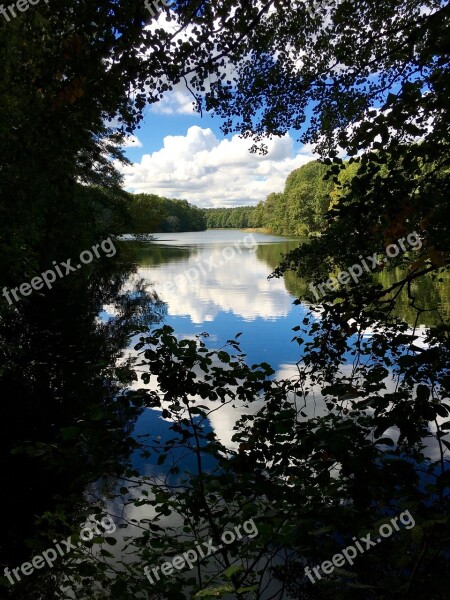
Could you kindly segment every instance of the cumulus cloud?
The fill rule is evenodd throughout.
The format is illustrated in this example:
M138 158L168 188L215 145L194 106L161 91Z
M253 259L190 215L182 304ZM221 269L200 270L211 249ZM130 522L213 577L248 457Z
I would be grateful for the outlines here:
M196 205L202 207L250 205L264 199L270 192L279 192L283 190L286 178L291 172L315 158L312 154L295 153L293 139L288 135L267 141L268 155L250 154L249 149L252 142L236 135L229 139L218 139L211 129L192 125L185 136L165 136L162 149L150 154L143 155L140 163L119 167L125 178L125 185L128 190L138 193L154 193L171 198L184 198Z

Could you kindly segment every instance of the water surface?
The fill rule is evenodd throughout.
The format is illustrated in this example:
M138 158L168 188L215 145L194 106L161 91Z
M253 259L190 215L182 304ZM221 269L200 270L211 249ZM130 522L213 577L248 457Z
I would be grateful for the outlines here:
M209 333L209 346L220 347L229 339L242 331L241 344L251 363L266 361L277 371L298 361L298 348L288 342L293 337L292 330L305 313L305 307L294 306L295 292L284 279L267 279L283 254L298 246L301 240L255 233L249 234L239 230L215 230L207 232L155 234L156 242L141 245L139 252L138 270L135 278L142 278L148 288L153 288L161 299L167 303L167 316L163 322L173 327L177 336L181 338L191 337L202 332Z

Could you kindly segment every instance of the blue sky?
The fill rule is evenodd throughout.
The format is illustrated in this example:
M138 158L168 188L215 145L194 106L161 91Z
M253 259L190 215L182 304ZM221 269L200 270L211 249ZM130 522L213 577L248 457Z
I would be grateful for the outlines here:
M295 169L315 158L311 149L302 147L295 141L297 136L294 132L283 137L268 141L269 153L265 156L250 154L249 149L252 144L251 140L243 140L237 135L224 136L220 128L222 120L205 112L202 117L192 109L192 96L180 85L160 102L148 108L141 126L130 140L124 152L134 165L120 169L125 177L125 189L137 193L154 193L170 198L184 198L196 206L207 207L254 205L266 198L269 193L283 191L286 178Z
M143 147L126 148L126 156L133 161L140 161L144 153L151 153L160 150L163 145L164 137L168 135L177 136L184 136L190 126L197 125L203 128L211 128L217 136L224 137L220 130L220 120L206 113L201 116L194 113L192 115L180 114L158 114L147 108L144 121L141 124L141 128L135 132Z
M182 198L199 207L225 207L255 205L272 192L282 192L287 176L294 170L317 158L312 146L301 146L296 140L299 132L291 132L281 138L275 138L267 142L269 153L264 156L249 153L252 140L243 140L236 135L225 137L220 130L221 120L205 113L202 117L193 111L193 100L184 83L180 83L158 103L148 108L143 122L126 149L126 154L133 164L119 169L124 174L124 186L128 191L138 193L153 193L170 198ZM147 26L151 28L162 27L175 33L173 22L166 19L164 11ZM180 37L189 35L189 26L180 33Z

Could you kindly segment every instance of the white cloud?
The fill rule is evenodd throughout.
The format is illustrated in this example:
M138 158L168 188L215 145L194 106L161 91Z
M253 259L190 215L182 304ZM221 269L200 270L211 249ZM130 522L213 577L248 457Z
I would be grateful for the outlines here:
M211 130L192 125L185 136L165 136L162 149L151 154L143 155L141 161L130 166L117 166L125 176L125 185L128 190L138 193L153 193L172 198L184 198L200 207L250 205L264 199L269 193L282 191L287 177L291 172L315 158L313 154L294 153L294 142L289 135L267 141L268 155L250 154L249 149L253 143L236 135L229 139L218 139Z
M150 112L157 114L172 115L176 114L191 115L199 114L194 110L194 99L192 95L180 89L174 89L174 90L166 94L162 100L155 104L151 105Z
M143 146L141 141L139 140L137 136L133 135L130 135L125 138L123 145L122 143L122 148L140 148Z

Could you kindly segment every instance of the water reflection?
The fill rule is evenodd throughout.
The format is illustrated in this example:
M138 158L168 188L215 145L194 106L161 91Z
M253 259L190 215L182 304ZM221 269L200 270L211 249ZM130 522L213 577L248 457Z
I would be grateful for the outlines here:
M136 452L133 437L148 435L164 440L171 434L168 421L162 419L159 411L147 410L117 397L123 388L151 388L140 382L132 382L124 355L131 334L163 320L174 327L178 338L190 338L204 330L209 331L208 345L219 347L241 330L241 343L250 363L268 362L276 369L276 378L295 377L299 350L292 342L292 328L300 323L309 307L293 305L293 300L306 292L307 283L289 272L284 279L267 280L282 254L298 245L298 241L253 233L255 244L234 245L246 237L246 233L229 231L188 234L168 234L152 244L124 244L133 254L134 273L129 262L117 260L88 274L66 279L44 296L36 294L0 318L0 390L2 394L0 439L4 516L0 552L2 564L14 568L29 559L33 548L38 552L49 547L49 538L64 535L90 511L84 494L88 488L101 497L110 494L130 464L142 474L163 477L162 467ZM418 304L425 309L438 308L450 316L450 279L422 281L414 289ZM23 579L20 586L4 593L10 598L49 598L60 585L56 569L42 583L39 572ZM232 428L244 409L230 405L211 415L206 432L213 430L228 448L233 448ZM404 297L396 308L397 314L414 326L417 312ZM315 397L305 410L308 416L324 413L318 389ZM435 310L421 314L418 323L439 319ZM134 508L131 515L148 518L148 512ZM381 274L385 286L397 274ZM154 293L155 289L168 304L167 310ZM232 258L223 250L232 247L236 250ZM195 472L191 458L184 465ZM120 513L120 503L115 503L112 511ZM262 407L255 401L252 411Z
M430 274L413 281L410 288L411 298L406 288L397 298L393 313L411 326L434 326L442 323L442 319L448 323L450 316L450 273L447 271L438 276ZM405 277L405 273L399 268L376 275L376 280L386 289Z
M239 319L248 322L256 319L273 320L284 318L290 313L292 306L292 297L286 289L283 281L267 281L271 270L265 257L261 255L261 246L256 243L266 242L266 238L272 242L272 236L263 236L259 234L246 235L242 232L235 232L233 237L228 233L224 240L219 238L213 245L206 237L204 245L200 243L203 234L197 234L197 245L186 245L178 251L185 253L174 259L173 237L167 241L167 248L159 244L149 245L141 255L143 259L139 264L138 275L154 287L163 300L168 303L168 314L172 317L189 317L192 323L196 325L214 322L221 313L230 313ZM291 242L279 242L266 247L275 259L292 246ZM186 243L187 237L184 233L184 239L181 235L178 244Z
M165 308L157 298L138 289L132 295L122 291L133 266L125 261L112 263L110 258L107 265L97 264L95 270L65 279L44 295L35 294L0 317L0 357L1 429L0 442L3 512L0 563L12 569L29 560L32 555L53 546L52 537L61 538L78 529L86 513L93 509L86 504L86 489L95 482L103 481L103 495L124 471L135 445L131 434L142 408L117 397L121 389L132 381L126 366L116 369L115 363L127 347L131 333L161 320ZM60 586L56 566L51 570L37 571L26 577L22 574L20 583L12 587L5 581L5 598L49 598ZM114 311L114 317L98 318L105 304Z
M268 361L276 370L283 365L295 365L298 359L298 348L289 342L292 338L292 328L300 323L308 309L307 305L293 306L294 299L308 295L308 281L300 278L293 272L289 272L281 279L267 279L279 263L281 256L307 240L299 238L292 239L255 233L250 234L237 230L216 230L203 232L175 234L157 234L155 243L140 244L136 277L128 282L131 290L138 278L142 278L150 290L154 289L168 305L167 324L172 326L180 337L189 337L206 329L217 347L242 330L242 344L250 362ZM441 282L425 279L412 286L417 305L426 310L418 315L405 292L399 299L394 313L412 326L437 323L440 318L436 308L445 316L450 316L450 278L448 274ZM399 271L377 275L386 287L401 275Z
M225 231L158 235L156 243L140 245L138 274L150 288L154 287L168 305L167 323L173 327L178 338L188 339L205 330L210 335L207 342L210 347L218 348L238 332L243 332L240 342L250 364L266 361L276 370L275 378L296 378L298 374L299 347L289 341L293 338L292 328L300 324L309 309L308 305L293 306L293 300L306 294L308 283L289 271L282 279L267 279L279 263L281 255L296 247L306 240L254 234L249 238L245 231ZM406 294L399 298L395 314L416 328L416 334L423 330L423 323L429 324L438 321L439 315L435 308L448 315L450 311L450 278L443 281L423 280L413 287L417 305L427 310L418 316ZM233 427L242 410L238 407L225 407L216 415L212 415L210 423L220 440L229 448L235 447L231 440ZM318 388L305 409L307 416L326 414L322 396ZM386 288L402 275L399 271L377 275ZM147 431L156 426L156 416L145 415ZM242 251L230 253L231 258L227 260L228 248L235 248L238 242ZM140 418L138 422L140 433L144 428Z

